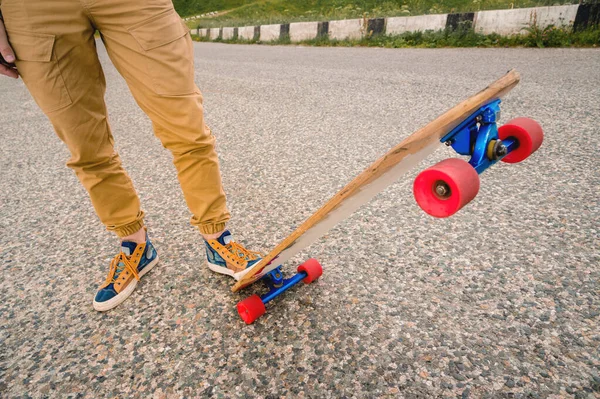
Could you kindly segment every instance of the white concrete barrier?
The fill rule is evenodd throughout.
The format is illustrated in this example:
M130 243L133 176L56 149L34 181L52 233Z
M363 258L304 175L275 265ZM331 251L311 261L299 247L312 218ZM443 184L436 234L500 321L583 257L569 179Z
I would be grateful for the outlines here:
M563 5L565 6L545 7L539 7L536 9L537 15L537 23L543 26L555 25L556 26L564 26L562 25L572 26L575 20L575 19L579 5Z
M386 29L386 35L398 35L407 32L411 32L431 30L436 31L446 29L447 14L434 14L432 15L427 15L407 17L397 17L387 18Z
M205 29L199 29L199 36L204 37L206 37L208 34L208 29L204 28Z
M242 27L238 28L238 37L239 39L248 40L253 40L254 38L254 33L255 29L254 26L245 26L247 27Z
M234 28L230 27L224 27L222 33L222 39L225 40L230 40L234 38Z
M512 35L522 33L526 33L523 29L532 25L535 20L538 27L544 28L550 25L561 26L563 25L572 26L577 13L578 5L566 5L562 6L527 8L507 10L494 10L477 12L475 16L474 28L477 33L487 34L496 33L502 35Z
M352 19L348 20L329 21L329 37L332 39L342 40L347 39L359 39L362 37L363 29L362 25L363 21L362 19Z
M260 33L259 40L265 42L279 40L280 36L281 28L281 24L275 24L271 25L264 25L260 26Z
M220 34L220 28L211 28L210 31L210 39L214 40L218 38Z
M314 39L317 37L318 31L318 22L301 22L299 23L291 23L289 32L291 41L295 42Z

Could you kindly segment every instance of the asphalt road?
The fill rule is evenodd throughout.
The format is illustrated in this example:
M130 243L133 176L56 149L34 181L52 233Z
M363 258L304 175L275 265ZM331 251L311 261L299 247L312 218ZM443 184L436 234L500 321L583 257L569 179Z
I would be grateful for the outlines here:
M118 241L102 227L74 174L64 166L69 155L20 81L1 79L0 214L0 397L102 398L106 397L409 398L600 398L600 206L599 150L600 146L600 52L596 49L386 49L249 46L196 43L196 79L205 97L206 117L218 139L223 179L233 217L229 226L237 239L254 249L269 250L361 170L416 129L514 67L522 73L522 82L503 102L503 121L519 116L535 117L547 132L542 149L520 165L501 164L484 173L479 196L456 216L442 221L427 216L415 205L410 188L417 170L395 184L296 258L317 257L325 267L319 282L296 289L275 301L264 317L250 327L243 324L234 309L238 300L261 289L259 284L239 294L230 293L231 280L207 270L200 236L192 229L169 154L152 135L150 122L134 103L125 84L99 47L108 82L107 101L118 149L142 199L150 231L162 259L129 300L112 312L100 314L91 309L92 298L118 248ZM422 164L423 168L454 154L443 146Z

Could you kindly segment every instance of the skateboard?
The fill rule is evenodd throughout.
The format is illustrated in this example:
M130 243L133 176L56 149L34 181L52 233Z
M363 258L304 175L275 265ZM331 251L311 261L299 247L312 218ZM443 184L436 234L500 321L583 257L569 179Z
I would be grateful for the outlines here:
M405 139L382 156L345 186L259 262L249 268L247 272L231 289L235 292L261 279L267 284L269 292L263 296L253 295L237 303L238 314L249 325L266 312L265 304L300 282L310 283L322 276L322 267L316 259L309 259L297 268L297 273L290 278L284 278L282 265L316 240L414 167L443 143L453 148L458 154L471 157L468 161L460 158L449 158L421 172L413 182L413 195L418 205L431 216L441 218L451 216L475 198L480 186L479 174L499 161L515 163L525 159L539 148L543 140L543 131L538 123L528 118L516 118L499 127L496 122L500 115L501 98L517 85L520 79L518 72L512 70L486 88L455 106Z

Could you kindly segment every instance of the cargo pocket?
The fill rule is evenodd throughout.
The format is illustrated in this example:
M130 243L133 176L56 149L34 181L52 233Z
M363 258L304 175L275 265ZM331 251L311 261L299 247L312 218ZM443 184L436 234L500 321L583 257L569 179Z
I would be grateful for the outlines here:
M11 29L8 33L10 43L15 53L17 69L29 91L43 112L49 113L65 107L72 103L59 67L54 49L55 35L15 31Z
M193 49L191 39L188 34L189 30L175 11L169 10L135 25L129 28L129 32L141 47L147 66L148 73L152 80L154 91L162 95L183 95L197 92L194 80Z

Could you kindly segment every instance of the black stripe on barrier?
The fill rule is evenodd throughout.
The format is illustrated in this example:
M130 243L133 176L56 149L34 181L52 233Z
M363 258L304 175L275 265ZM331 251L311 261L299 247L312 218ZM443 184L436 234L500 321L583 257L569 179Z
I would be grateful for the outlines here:
M475 13L456 13L452 14L447 14L446 29L454 31L461 25L468 23L470 23L470 27L474 26L473 25Z
M238 38L238 27L235 27L233 33L233 40L237 40Z
M329 27L329 22L327 21L323 22L319 22L318 24L317 35L318 39L320 37L324 37L328 35Z
M584 30L589 27L600 25L600 3L596 3L594 4L580 4L577 11L576 16L573 27L573 31L580 31Z
M253 39L254 41L258 41L260 37L260 26L255 26L254 29L254 35Z
M281 24L280 27L280 38L281 40L286 38L289 37L290 25L291 24Z
M375 19L370 19L368 20L367 29L367 33L372 35L383 34L385 30L385 18L373 18Z
M223 29L222 26L219 30L219 39L221 39L222 41L223 37Z

